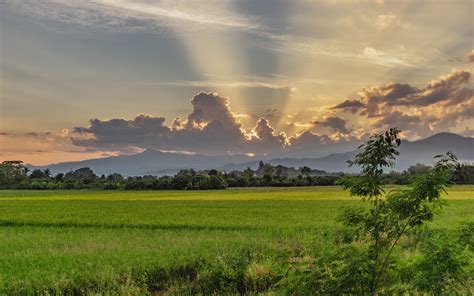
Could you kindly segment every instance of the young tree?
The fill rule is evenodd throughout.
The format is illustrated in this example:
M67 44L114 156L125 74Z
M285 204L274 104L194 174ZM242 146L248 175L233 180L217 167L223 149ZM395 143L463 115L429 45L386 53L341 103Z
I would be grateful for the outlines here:
M356 165L361 167L360 175L353 177L346 177L341 180L344 189L348 189L352 195L361 196L371 202L372 207L368 213L359 213L352 211L342 215L344 224L360 229L363 241L369 241L369 251L370 281L368 285L368 291L371 295L375 295L386 275L392 252L403 235L410 229L421 225L425 222L433 219L435 208L440 206L440 195L450 183L451 174L457 163L456 156L449 152L444 156L436 156L437 160L433 168L416 177L414 183L407 189L395 190L387 194L386 199L382 198L384 193L383 170L394 166L395 157L399 154L396 148L402 143L398 137L400 132L397 128L393 128L383 133L374 135L364 144L359 147L360 151L355 158L349 165Z

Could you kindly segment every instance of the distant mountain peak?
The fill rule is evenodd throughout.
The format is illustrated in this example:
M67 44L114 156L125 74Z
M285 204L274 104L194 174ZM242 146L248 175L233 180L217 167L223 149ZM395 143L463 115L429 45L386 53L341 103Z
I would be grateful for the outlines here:
M424 140L440 138L448 138L465 139L470 137L465 137L461 135L455 133L447 132L439 132L441 133L434 134L426 138L419 140Z
M183 153L171 151L163 151L151 149L145 149L140 153L132 155L122 155L118 157L108 157L75 162L59 163L37 168L48 168L54 173L65 172L83 167L89 167L99 174L120 173L126 175L141 175L149 173L158 174L170 174L184 168L200 170L216 168L229 171L234 170L242 170L249 166L254 168L258 167L258 160L262 159L267 163L274 165L280 164L289 167L297 167L308 166L312 168L332 172L344 171L351 172L359 171L356 167L348 168L346 161L354 158L358 150L344 151L340 153L329 151L324 157L317 157L309 155L295 154L274 155L273 157L250 157L246 155L208 155ZM451 151L455 153L462 162L474 162L474 138L461 136L453 133L443 132L415 141L404 141L399 149L401 155L397 158L395 170L403 170L416 163L432 164L433 156Z

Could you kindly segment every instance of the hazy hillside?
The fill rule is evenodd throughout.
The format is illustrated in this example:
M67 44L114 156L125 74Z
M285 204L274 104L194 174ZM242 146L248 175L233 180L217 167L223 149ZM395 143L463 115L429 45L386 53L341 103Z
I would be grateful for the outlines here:
M470 138L450 133L440 133L430 137L416 141L403 141L399 148L400 154L396 162L395 170L401 171L416 163L430 164L433 160L433 156L451 151L455 153L461 162L474 162L474 138ZM351 152L332 154L319 158L275 158L268 161L273 165L281 164L285 166L294 167L308 166L315 169L319 169L331 172L340 172L338 171L352 172L359 171L356 167L349 168L347 165L347 160L353 159L358 151L351 151ZM224 170L241 170L250 167L254 170L258 165L258 161L236 164L228 164L220 168Z
M357 171L357 168L348 168L346 162L356 156L356 151L333 154L317 158L279 157L279 158L239 155L208 156L202 155L192 155L162 152L153 150L146 150L143 152L135 155L111 157L74 162L60 163L40 168L48 168L54 173L65 172L82 167L89 167L99 174L108 174L114 172L118 172L125 175L135 175L150 174L157 175L174 174L180 169L186 168L203 169L217 168L228 171L237 170L242 170L249 167L256 170L261 159L273 165L280 164L289 167L298 167L305 166L330 172L347 171ZM462 162L474 162L474 139L450 133L440 133L415 142L403 141L399 149L400 153L395 170L403 170L416 163L431 164L434 155L440 154L450 151L456 153ZM289 155L295 155L294 151Z
M146 150L140 154L117 156L73 162L60 163L41 167L39 168L49 168L53 174L62 172L63 173L83 167L88 167L98 174L108 174L116 172L126 175L137 175L150 174L157 175L174 174L180 169L188 168L201 169L207 169L219 167L231 162L239 163L249 161L250 157L243 155L209 156L201 155L192 155L163 152L152 150Z

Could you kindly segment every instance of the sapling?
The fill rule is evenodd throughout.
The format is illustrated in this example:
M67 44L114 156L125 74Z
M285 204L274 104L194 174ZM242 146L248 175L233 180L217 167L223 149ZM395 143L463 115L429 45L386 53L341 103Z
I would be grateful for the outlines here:
M351 195L360 196L365 200L369 200L372 205L371 209L366 213L361 214L356 220L353 214L344 223L351 226L356 226L361 230L363 239L369 243L370 277L368 288L371 295L376 295L388 269L392 253L402 237L411 229L420 226L433 219L435 209L442 206L440 198L446 187L450 185L450 179L454 168L458 165L456 156L450 152L445 155L435 156L436 161L432 169L416 177L410 186L405 189L393 190L385 195L383 178L384 168L393 168L396 157L400 153L396 150L401 143L399 136L400 130L395 127L385 132L372 136L367 142L359 147L360 151L356 156L354 160L349 162L349 166L358 165L361 169L360 175L342 178L341 183L344 189L349 190Z

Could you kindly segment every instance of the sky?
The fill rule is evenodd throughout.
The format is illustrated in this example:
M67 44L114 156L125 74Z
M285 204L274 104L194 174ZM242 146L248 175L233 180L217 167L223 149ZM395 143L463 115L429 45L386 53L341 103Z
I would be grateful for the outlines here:
M268 0L165 1L142 0L0 0L0 161L14 159L37 165L141 152L145 149L214 155L232 154L281 155L290 151L314 151L318 156L334 149L350 151L374 132L396 126L402 129L404 139L415 140L441 132L452 132L474 137L474 97L472 73L474 63L473 24L474 2L469 0L398 1Z

